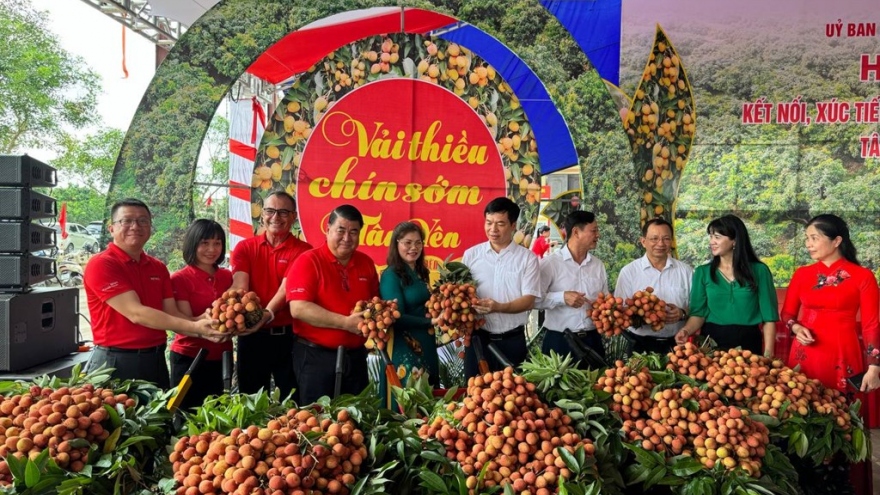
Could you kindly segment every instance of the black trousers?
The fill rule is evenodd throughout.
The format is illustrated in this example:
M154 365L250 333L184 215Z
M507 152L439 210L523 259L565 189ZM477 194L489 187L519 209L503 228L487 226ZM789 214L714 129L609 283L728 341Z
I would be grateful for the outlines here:
M676 345L674 337L662 338L640 335L631 332L625 336L633 342L632 351L643 354L648 353L666 354L672 351L673 347Z
M489 351L488 346L490 342L515 366L519 366L528 356L524 327L521 326L502 334L492 334L483 329L476 330L475 335L479 336L482 353L491 371L499 371L504 369L502 363ZM472 341L470 346L465 349L465 372L466 378L479 375L479 364L474 347L477 343Z
M298 387L292 364L291 355L293 336L290 326L264 328L247 336L239 337L237 353L237 368L239 391L248 394L256 393L260 388L270 391L271 381L274 377L274 386L279 388L283 399ZM293 399L298 402L297 396L293 395Z
M139 379L151 382L163 389L170 388L169 374L165 356L166 345L163 344L152 348L137 350L121 349L99 346L94 347L86 367L86 372L91 372L103 364L110 368L114 368L113 377L124 380L129 379Z
M191 384L185 397L180 406L182 408L193 409L203 404L207 397L213 395L222 395L224 391L222 372L222 360L211 360L203 359L190 376ZM170 355L171 375L172 385L177 386L195 359L186 355L171 351Z
M748 350L760 355L763 353L763 335L757 325L720 325L709 322L705 322L701 330L701 335L711 337L718 345L718 349L726 350L740 346L743 350Z
M542 345L542 352L547 355L552 350L561 355L571 354L576 355L566 339L563 332L547 329L545 333ZM586 346L592 349L602 357L605 358L605 353L602 338L596 330L584 331L574 332L576 338Z
M333 397L336 377L336 365L337 349L325 348L297 337L293 342L292 358L299 385L299 404L306 405L313 403L322 396ZM348 349L345 353L344 371L341 384L341 394L358 394L366 388L369 382L367 364L367 349L362 347Z

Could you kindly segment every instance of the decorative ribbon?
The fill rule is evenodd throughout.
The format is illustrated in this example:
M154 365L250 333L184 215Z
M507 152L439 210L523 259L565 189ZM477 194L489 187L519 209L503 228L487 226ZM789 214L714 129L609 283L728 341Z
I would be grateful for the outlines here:
M258 101L256 97L252 97L252 101L253 119L252 128L251 143L254 144L256 143L257 133L257 120L259 120L264 130L266 126L266 115L264 110L262 106Z
M256 149L253 147L240 142L234 139L229 139L229 148L230 152L238 156L251 161L255 160L256 156Z
M126 65L126 27L123 23L122 28L122 70L124 74L124 79L128 79L129 75Z

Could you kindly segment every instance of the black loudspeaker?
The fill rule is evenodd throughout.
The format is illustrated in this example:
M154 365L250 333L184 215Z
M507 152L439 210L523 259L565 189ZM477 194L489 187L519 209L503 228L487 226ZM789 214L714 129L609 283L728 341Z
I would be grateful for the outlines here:
M0 292L26 292L34 285L55 276L56 271L55 260L32 255L32 251L54 252L56 241L54 229L33 223L32 220L54 219L57 215L56 200L32 189L34 188L51 188L57 184L56 169L27 155L0 155L0 254Z
M54 218L57 214L56 202L53 198L36 192L26 188L0 187L0 220L17 220L26 221L49 218Z
M0 155L0 221L7 220L22 220L27 221L54 217L57 213L55 199L31 190L38 187L51 188L57 184L56 169L27 155Z
M27 155L0 155L0 186L9 187L19 187L23 186L28 188L37 187L53 187L57 184L56 169L37 160Z
M37 288L27 293L17 294L0 294L0 371L19 371L36 365L63 357L78 350L77 339L79 332L78 310L79 306L79 290L75 288Z
M0 291L26 291L33 285L54 277L56 273L55 259L37 256L27 253L14 253L10 254L0 254Z
M0 253L9 253L30 252L53 249L56 245L56 234L53 228L34 223L17 221L9 221L7 222L0 222Z

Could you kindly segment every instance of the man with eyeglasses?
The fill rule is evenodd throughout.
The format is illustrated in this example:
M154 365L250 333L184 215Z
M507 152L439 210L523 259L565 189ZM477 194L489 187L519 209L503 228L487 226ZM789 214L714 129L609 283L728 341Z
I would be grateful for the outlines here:
M649 325L629 329L627 335L633 342L633 351L642 353L653 352L664 354L670 351L675 345L674 336L687 320L688 315L687 308L689 301L693 270L689 265L670 256L673 240L673 227L667 220L659 217L647 221L643 227L640 242L645 249L645 255L623 267L620 272L615 291L615 297L628 298L638 291L653 287L656 296L667 303L666 324L661 331L653 331Z
M292 234L291 229L297 218L296 205L293 197L281 190L270 194L264 199L260 222L264 230L263 234L239 242L232 253L233 288L255 291L264 307L264 321L250 329L250 333L238 336L237 363L239 390L243 393L255 393L261 388L270 391L272 378L284 398L297 388L290 352L293 342L292 319L285 303L285 279L287 271L297 258L313 247Z
M143 248L151 236L151 214L147 205L140 200L128 198L115 203L111 209L111 221L108 228L112 240L105 250L91 258L83 280L90 312L94 346L86 369L90 371L102 365L114 368L113 377L121 379L144 379L155 383L162 388L170 388L169 374L165 358L166 329L184 335L204 338L214 342L228 341L228 336L213 329L209 318L191 319L179 312L174 299L170 275L165 264L145 253Z
M358 328L358 323L364 320L360 314L351 314L356 303L379 295L379 282L375 265L370 257L358 251L359 237L364 224L363 215L352 205L341 205L330 212L326 234L326 243L300 256L287 273L287 298L294 321L296 336L293 348L293 361L299 383L300 404L310 404L322 396L332 396L334 392L337 350L341 346L345 348L345 365L341 393L358 394L368 385L366 340Z
M568 233L565 245L541 260L540 273L542 297L537 300L536 307L545 310L544 328L545 332L541 351L547 355L551 350L562 355L574 353L564 333L567 329L583 344L604 358L603 341L589 315L589 306L600 292L608 293L608 278L604 263L589 252L596 248L600 237L598 222L593 212L573 211L564 219L564 229Z
M466 249L461 262L467 265L477 283L477 296L479 300L473 307L480 314L485 316L485 325L475 332L491 370L501 370L502 364L486 348L492 342L508 360L517 366L526 359L528 352L525 334L525 325L536 298L540 295L538 265L538 259L530 250L512 241L516 231L520 208L508 197L498 197L489 202L484 210L484 228L488 241ZM473 342L465 351L465 373L468 377L477 375L479 365L474 348L478 343Z

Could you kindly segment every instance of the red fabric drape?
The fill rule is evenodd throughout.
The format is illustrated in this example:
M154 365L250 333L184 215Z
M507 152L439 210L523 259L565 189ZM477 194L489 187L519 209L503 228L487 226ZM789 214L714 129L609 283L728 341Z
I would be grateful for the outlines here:
M254 144L256 143L257 133L257 123L258 119L264 129L266 125L266 115L264 110L262 106L259 102L256 97L252 97L253 120L252 124L252 128L251 143Z
M61 237L62 239L66 239L68 236L67 227L66 229L67 223L67 214L66 201L62 205L58 221L60 227Z

